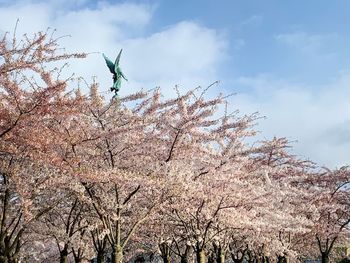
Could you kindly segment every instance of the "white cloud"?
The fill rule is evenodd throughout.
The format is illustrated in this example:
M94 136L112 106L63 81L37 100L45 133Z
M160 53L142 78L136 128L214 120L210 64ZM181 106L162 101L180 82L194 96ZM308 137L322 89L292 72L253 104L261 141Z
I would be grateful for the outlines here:
M16 3L10 6L0 7L0 16L1 24L0 28L4 31L12 31L15 25L16 19L19 18L20 22L17 30L19 35L26 33L44 30L48 27L57 29L59 33L63 35L67 34L73 37L70 41L66 43L69 47L76 46L81 49L94 47L98 41L117 41L128 36L136 31L141 29L148 24L152 16L153 6L129 4L122 4L112 5L104 3L98 4L96 8L81 7L80 9L70 8L72 3L66 5L64 1L53 1L49 3L40 2L36 3Z
M44 3L34 3L36 4L26 5L16 4L9 6L4 7L0 7L0 23L1 21L0 30L3 32L8 31L12 32L15 27L17 18L19 20L19 25L17 29L18 36L25 33L29 33L36 32L41 30L45 30L49 25L50 16L52 15L52 11L48 5Z
M253 15L249 17L241 22L240 25L243 27L250 26L248 27L253 27L260 26L262 24L263 20L263 16L261 15Z
M288 46L309 54L314 54L323 50L330 46L334 42L340 37L335 33L329 34L311 34L301 31L289 33L275 35L275 39L279 42L287 45Z
M128 58L133 65L130 65L130 74L137 76L141 79L148 81L163 79L168 79L172 81L181 81L184 77L193 76L214 76L217 64L223 59L226 42L218 35L216 31L200 26L192 22L182 22L168 28L161 32L152 35L146 38L140 38L125 40L124 45L129 54Z
M261 114L267 116L267 119L260 121L258 128L261 132L261 137L270 138L275 135L278 136L285 136L292 141L298 140L293 145L296 153L317 162L321 165L334 166L342 166L350 163L349 156L350 141L349 137L350 127L350 105L347 100L350 96L350 74L344 73L326 85L318 86L312 88L302 84L295 83L291 83L285 80L274 78L270 76L258 76L254 78L240 78L237 84L242 85L254 90L252 95L242 93L232 98L233 105L243 110L243 112L253 112L258 110Z
M59 42L70 51L97 52L90 55L86 60L72 61L70 70L82 75L89 81L91 76L97 76L103 90L107 91L111 84L111 76L100 53L104 53L113 59L122 47L124 51L121 60L121 67L130 82L124 83L120 94L124 94L142 87L148 89L157 86L163 86L167 89L177 84L185 88L191 88L200 84L205 85L216 80L216 70L225 55L226 41L224 37L216 31L197 24L193 22L185 21L172 25L157 32L145 35L145 29L152 19L154 14L155 6L149 5L141 5L128 3L122 4L110 4L100 1L93 7L83 6L85 0L72 2L55 0L47 3L40 1L23 1L10 5L0 6L0 30L7 31L14 29L16 17L20 17L20 23L18 29L18 35L27 32L34 32L40 30L44 30L49 26L57 29L57 36L64 35L72 35L63 39Z

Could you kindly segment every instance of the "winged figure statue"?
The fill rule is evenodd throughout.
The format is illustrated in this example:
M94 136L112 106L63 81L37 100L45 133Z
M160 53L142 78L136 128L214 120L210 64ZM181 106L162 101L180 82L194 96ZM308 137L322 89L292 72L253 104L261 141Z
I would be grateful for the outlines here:
M128 81L126 77L124 75L119 66L120 56L121 58L122 49L121 49L114 63L104 54L103 55L103 56L110 71L113 75L113 85L111 88L112 93L114 91L115 93L113 97L114 98L118 96L118 93L121 87L121 81L123 77L126 81Z

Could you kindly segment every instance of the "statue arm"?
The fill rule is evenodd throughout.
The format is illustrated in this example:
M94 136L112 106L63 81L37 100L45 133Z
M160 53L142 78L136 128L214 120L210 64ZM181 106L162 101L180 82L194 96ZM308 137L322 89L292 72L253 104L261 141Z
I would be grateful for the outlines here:
M120 74L127 82L128 80L124 75L121 70L120 73Z
M117 77L117 78L121 78L121 77L125 79L127 82L128 80L123 73L120 68L121 67L117 67L116 71Z

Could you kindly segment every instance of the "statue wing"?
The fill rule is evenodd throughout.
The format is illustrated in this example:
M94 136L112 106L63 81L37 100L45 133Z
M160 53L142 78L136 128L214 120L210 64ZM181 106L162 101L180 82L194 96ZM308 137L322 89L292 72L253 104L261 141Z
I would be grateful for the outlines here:
M115 66L116 69L119 65L120 57L121 57L122 49L121 49L116 59L114 64Z
M115 66L113 62L103 54L103 56L106 62L107 66L112 74L115 74Z

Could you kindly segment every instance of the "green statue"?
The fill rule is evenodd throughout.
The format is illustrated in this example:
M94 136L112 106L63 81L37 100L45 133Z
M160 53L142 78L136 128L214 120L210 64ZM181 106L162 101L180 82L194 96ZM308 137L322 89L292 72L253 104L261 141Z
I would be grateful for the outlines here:
M123 78L127 81L128 81L122 72L119 66L119 62L122 51L122 49L121 49L114 63L103 54L103 56L110 71L113 75L113 85L110 90L115 92L113 98L117 97L119 91L121 86L121 78Z

